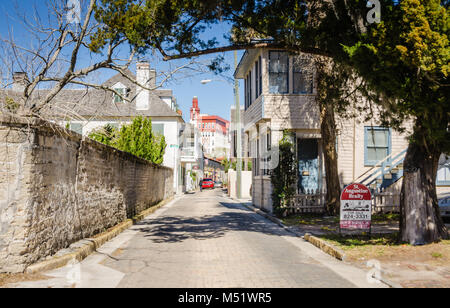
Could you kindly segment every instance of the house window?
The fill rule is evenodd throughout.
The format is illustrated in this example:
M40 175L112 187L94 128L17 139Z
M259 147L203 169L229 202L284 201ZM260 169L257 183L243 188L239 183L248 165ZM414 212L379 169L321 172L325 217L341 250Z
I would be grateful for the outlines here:
M247 108L251 106L252 102L252 71L250 71L247 77L246 82L246 94Z
M71 123L69 127L71 131L72 131L81 135L82 135L83 131L83 125L80 123Z
M123 98L122 98L125 94L125 89L121 88L117 88L119 89L114 89L118 94L114 93L114 103L121 103L123 102ZM119 93L121 95L118 95Z
M248 78L245 78L244 83L245 83L244 90L245 88L244 94L245 106L245 110L249 109L248 108L248 98L247 93L248 85L247 81L248 83Z
M259 89L258 98L262 93L262 58L263 57L259 56L259 71L258 69L259 74L258 79L259 85Z
M447 155L442 155L439 162L437 177L437 183L435 183L439 186L450 186L450 157L445 156Z
M164 124L152 124L152 132L156 135L164 136Z
M106 125L108 125L113 128L117 130L119 129L119 123L115 122L111 122Z
M293 90L295 94L312 94L313 92L313 77L311 71L310 73L307 69L300 67L302 66L298 63L294 63L293 74Z
M113 90L119 94L114 93L113 95L113 99L114 103L120 103L124 102L123 96L124 97L128 97L129 91L127 88L120 83L113 87Z
M365 166L374 166L381 161L391 154L391 131L389 128L379 127L365 127Z
M271 141L271 133L270 129L269 129L266 134L265 139L265 145L263 145L265 148L265 152L263 160L264 166L263 175L270 175L270 168L271 157L269 154L271 150L272 146Z
M271 94L285 94L289 93L289 57L287 52L270 51L269 56L269 86Z
M255 64L255 88L256 98L260 97L259 96L259 59Z

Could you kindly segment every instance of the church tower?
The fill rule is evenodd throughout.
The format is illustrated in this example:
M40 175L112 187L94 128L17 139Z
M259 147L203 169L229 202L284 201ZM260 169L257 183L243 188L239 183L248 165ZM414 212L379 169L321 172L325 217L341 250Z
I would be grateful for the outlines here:
M190 120L192 124L196 119L196 118L199 119L200 111L200 109L198 103L198 97L194 97L193 100L193 104L191 108L190 115Z

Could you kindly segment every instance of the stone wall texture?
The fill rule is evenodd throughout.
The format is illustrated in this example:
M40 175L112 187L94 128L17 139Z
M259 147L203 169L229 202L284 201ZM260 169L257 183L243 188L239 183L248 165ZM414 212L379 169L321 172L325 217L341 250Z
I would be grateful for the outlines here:
M60 250L81 239L90 237L118 224L159 202L173 195L173 169L155 165L131 155L88 139L83 139L80 135L72 133L50 123L39 120L10 117L0 115L0 272L22 272L27 266L54 254Z

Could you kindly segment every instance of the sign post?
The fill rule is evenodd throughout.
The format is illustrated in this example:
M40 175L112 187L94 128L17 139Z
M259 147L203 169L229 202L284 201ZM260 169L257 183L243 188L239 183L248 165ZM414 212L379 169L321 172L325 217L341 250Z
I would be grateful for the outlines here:
M371 233L372 198L372 196L369 188L362 184L351 184L344 189L341 195L340 225L340 231L345 230L363 230Z

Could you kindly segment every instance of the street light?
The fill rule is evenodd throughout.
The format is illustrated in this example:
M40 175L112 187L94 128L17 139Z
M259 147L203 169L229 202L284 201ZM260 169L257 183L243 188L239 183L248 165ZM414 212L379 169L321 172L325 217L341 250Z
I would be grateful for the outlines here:
M239 93L239 81L234 77L234 91L236 110L236 120L237 142L237 161L236 165L237 177L237 184L236 190L238 199L241 199L242 193L241 195L242 163L242 151L241 120L241 113ZM224 80L212 80L206 79L208 80L201 80L201 84L205 85L213 81L217 81L226 82L232 84L231 82ZM235 69L236 70L238 65L237 58L237 51L234 51Z

